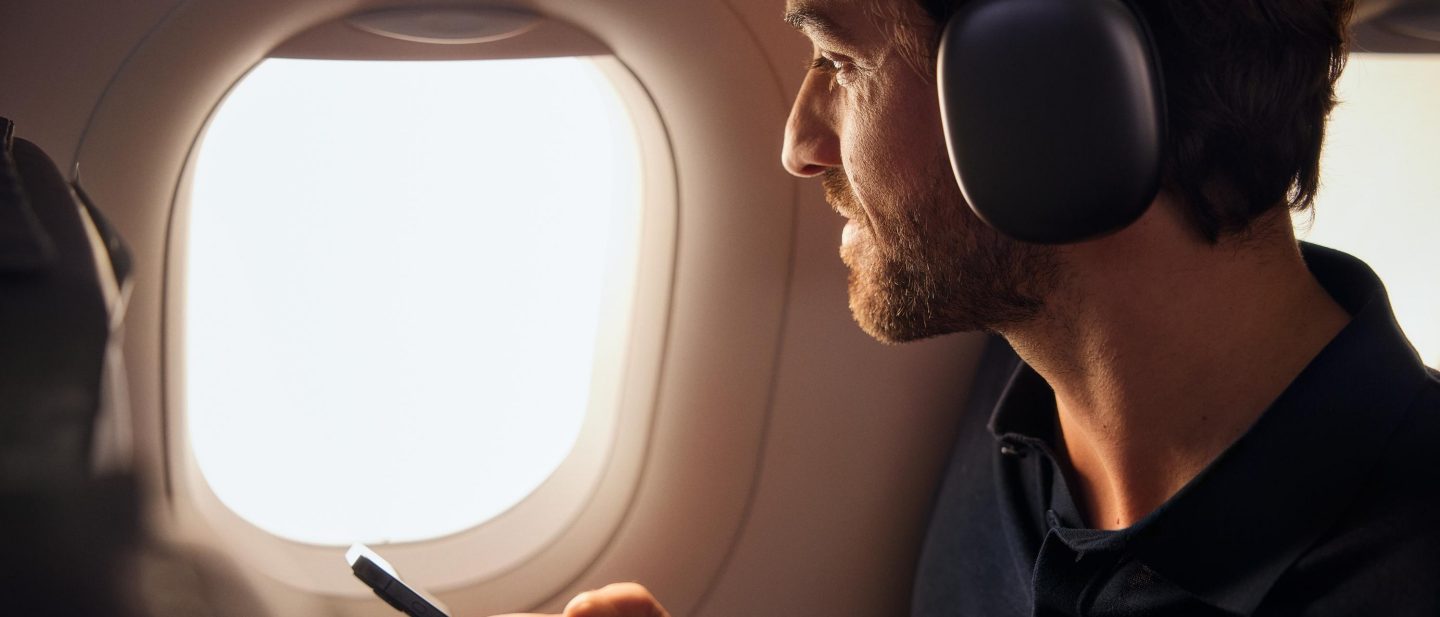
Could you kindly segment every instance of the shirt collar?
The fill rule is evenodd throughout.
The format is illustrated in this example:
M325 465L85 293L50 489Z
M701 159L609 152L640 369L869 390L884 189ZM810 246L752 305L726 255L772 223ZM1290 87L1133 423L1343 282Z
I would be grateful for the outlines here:
M1121 534L1130 552L1158 574L1205 602L1234 613L1249 614L1296 559L1341 514L1383 452L1383 446L1428 378L1426 370L1397 326L1380 279L1361 261L1337 251L1304 243L1301 250L1312 273L1331 296L1352 315L1352 320L1312 361L1252 427L1174 497ZM999 439L1046 443L1054 436L1054 394L1040 376L1022 362L991 418L990 429Z

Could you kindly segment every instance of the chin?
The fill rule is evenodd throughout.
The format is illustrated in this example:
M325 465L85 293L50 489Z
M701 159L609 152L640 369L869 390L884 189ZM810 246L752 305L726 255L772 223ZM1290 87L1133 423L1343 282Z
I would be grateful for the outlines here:
M915 288L898 285L884 286L852 270L849 293L849 305L854 319L861 329L880 343L894 345L962 331L980 330L982 327L966 327L949 319L938 319L936 309Z
M1046 304L1044 297L1054 286L1057 267L1043 253L1012 261L1030 266L986 277L982 268L926 268L920 261L862 262L851 266L848 287L850 308L854 319L865 332L881 343L897 344L960 332L995 331L1003 327L1031 321L1041 314Z

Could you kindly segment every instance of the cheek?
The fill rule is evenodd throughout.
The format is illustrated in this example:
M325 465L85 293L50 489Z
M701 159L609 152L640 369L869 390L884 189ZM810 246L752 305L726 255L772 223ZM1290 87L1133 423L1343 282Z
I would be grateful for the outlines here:
M879 83L855 89L847 106L845 137L842 141L842 158L856 184L875 184L887 188L889 193L911 194L933 185L935 179L927 177L933 170L936 156L945 157L943 135L933 88L916 79L910 82L896 84Z

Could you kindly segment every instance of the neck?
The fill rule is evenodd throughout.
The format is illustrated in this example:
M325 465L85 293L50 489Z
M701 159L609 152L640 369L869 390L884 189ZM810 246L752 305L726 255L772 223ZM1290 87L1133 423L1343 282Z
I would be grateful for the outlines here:
M1059 416L1060 446L1071 466L1077 495L1091 526L1106 529L1126 528L1169 499L1243 433L1350 319L1306 269L1284 210L1257 221L1255 231L1246 238L1227 238L1214 245L1196 237L1175 209L1159 201L1138 222L1116 235L1063 249L1069 277L1050 299L1044 316L1001 331L1020 354L1054 388Z

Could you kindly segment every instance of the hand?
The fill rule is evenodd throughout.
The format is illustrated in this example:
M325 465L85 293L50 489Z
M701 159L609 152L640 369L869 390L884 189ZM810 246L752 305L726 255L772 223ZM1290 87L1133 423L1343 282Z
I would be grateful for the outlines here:
M670 617L669 613L663 608L648 590L636 583L615 583L598 590L581 593L571 600L564 609L563 616L547 616L550 617ZM494 617L548 617L542 614L501 614Z

